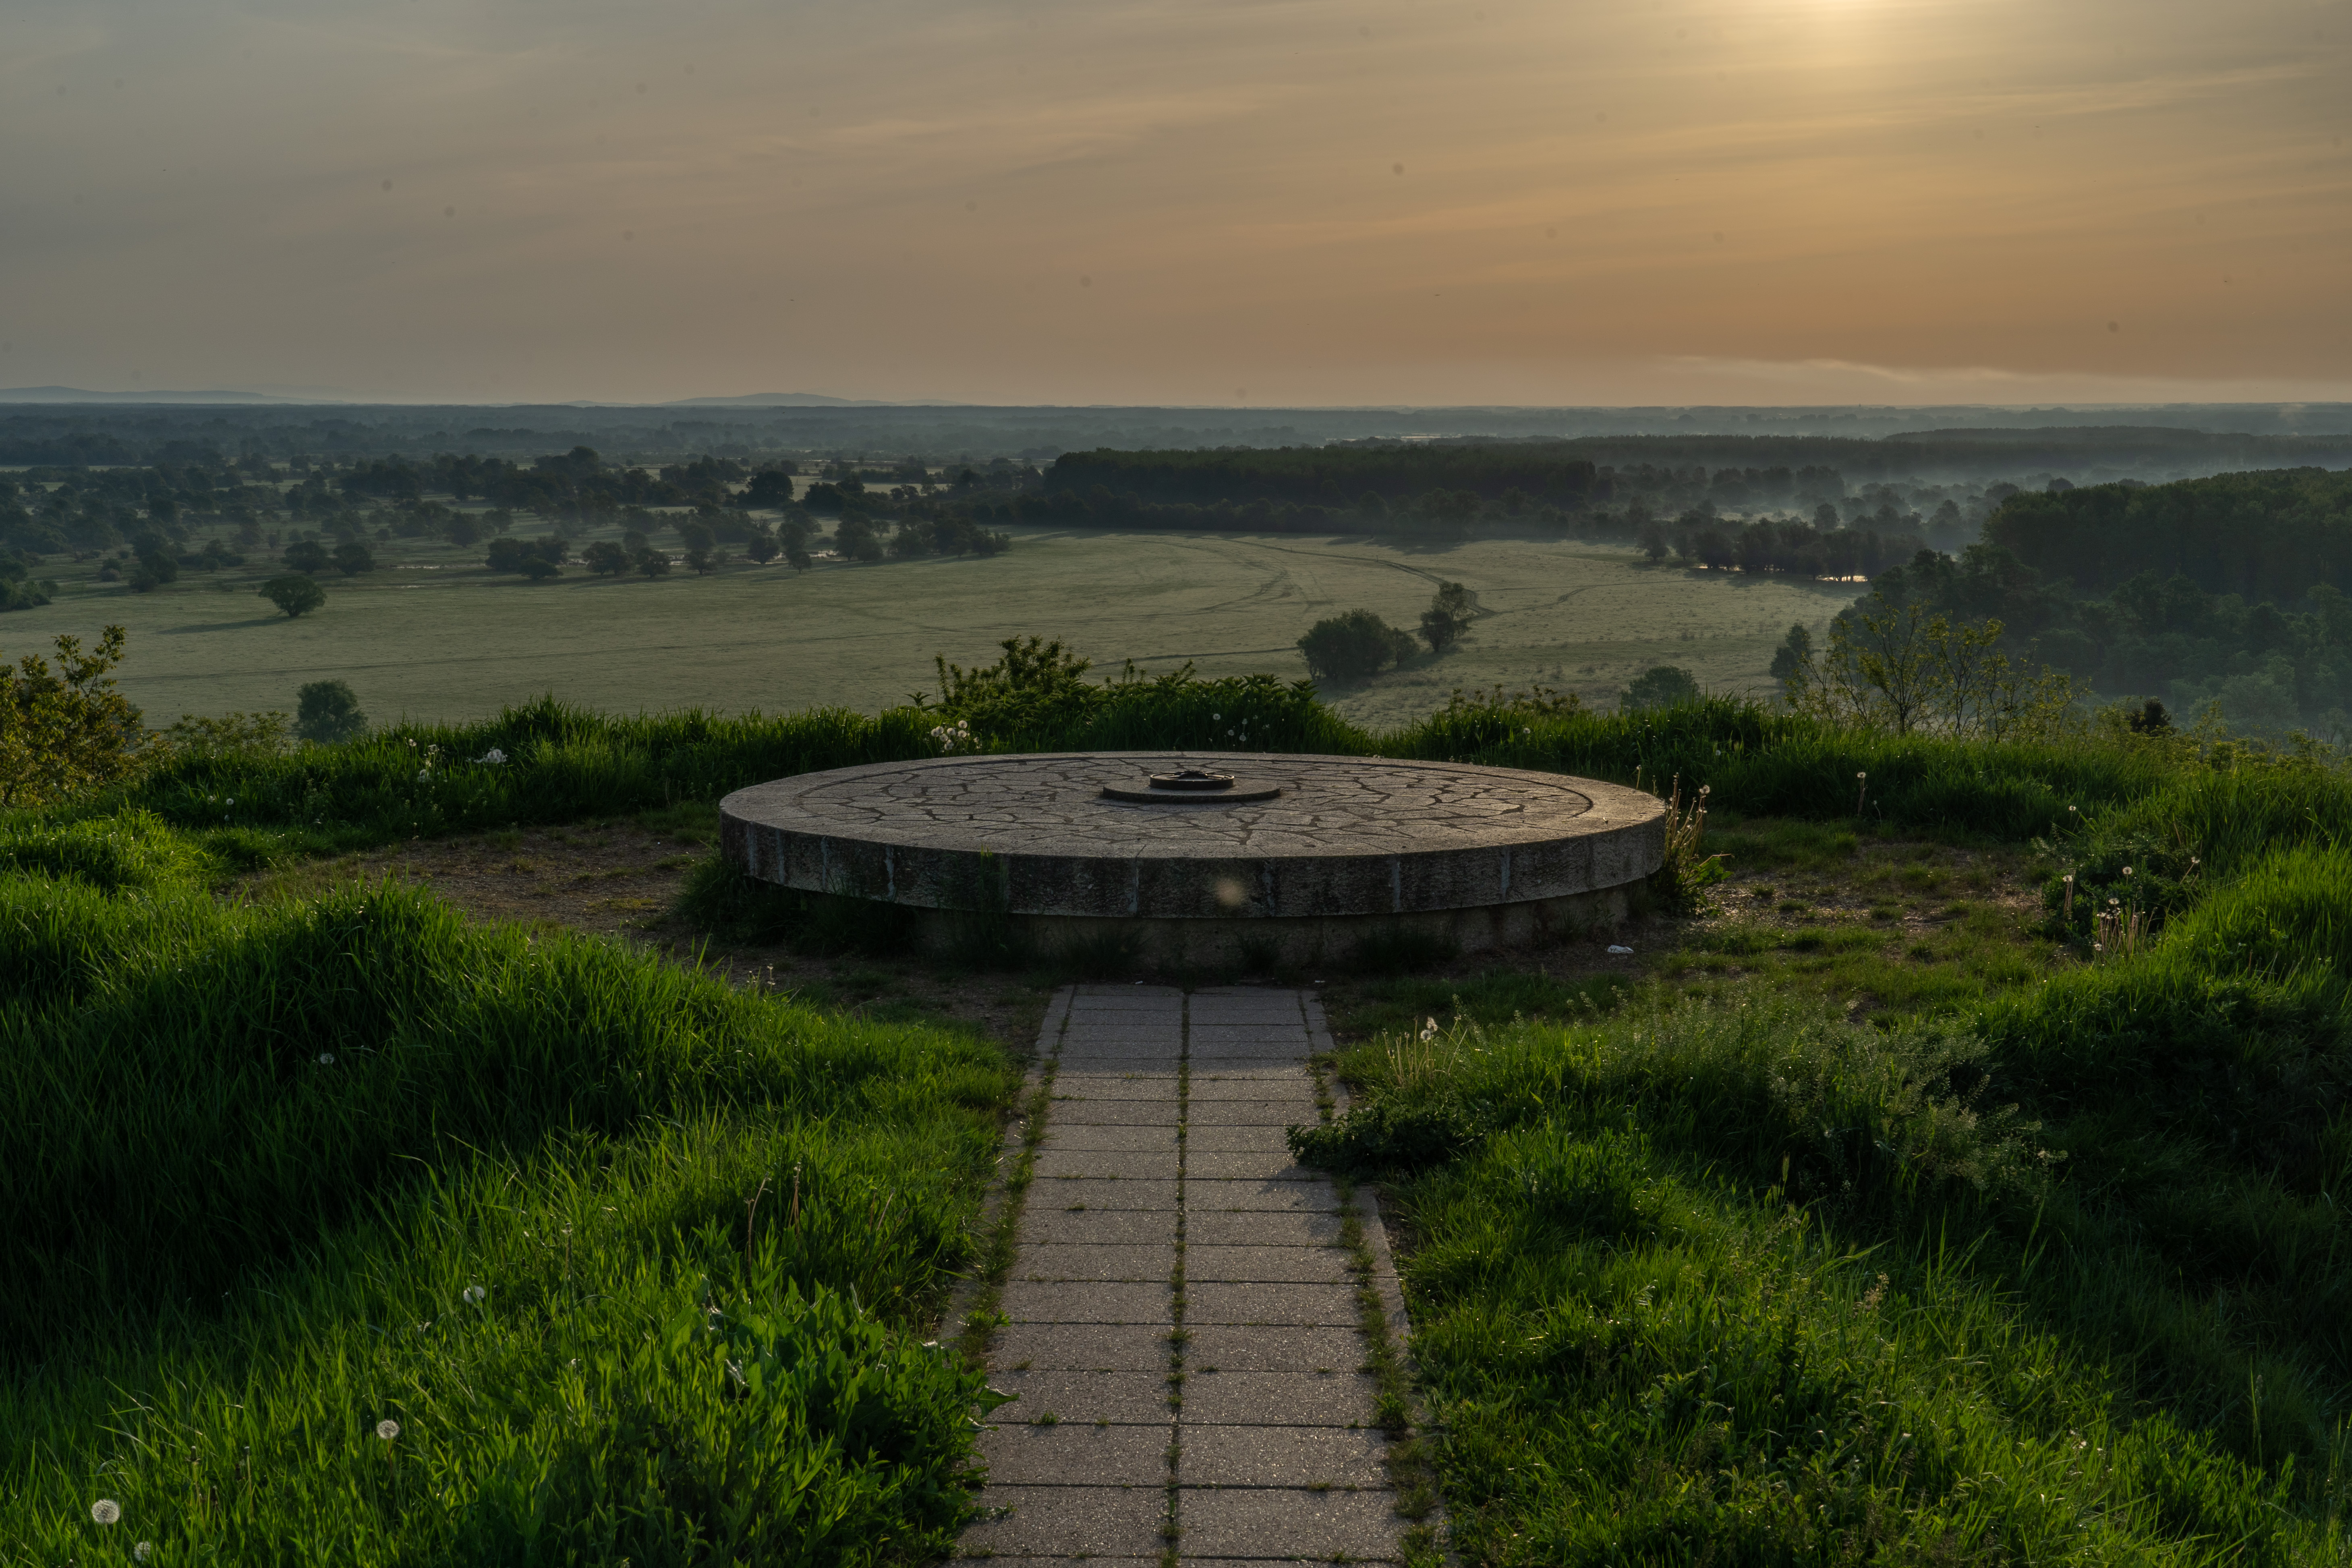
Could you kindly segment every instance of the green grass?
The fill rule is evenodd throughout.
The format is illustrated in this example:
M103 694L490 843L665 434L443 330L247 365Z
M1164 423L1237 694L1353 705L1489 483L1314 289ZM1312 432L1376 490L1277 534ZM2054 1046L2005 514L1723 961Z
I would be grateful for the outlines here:
M969 1509L961 1479L982 1385L960 1359L922 1344L951 1280L975 1260L972 1227L1015 1077L995 1047L941 1028L848 1021L769 1001L587 939L471 927L427 895L392 887L337 889L314 902L230 907L187 885L161 830L80 847L118 889L18 873L0 884L0 1163L12 1173L0 1198L0 1563L107 1559L149 1540L171 1561L351 1562L917 1563L946 1548ZM89 1516L100 1497L124 1510L110 1532Z
M1362 1096L1348 1118L1297 1139L1304 1158L1389 1180L1412 1243L1403 1264L1420 1363L1447 1436L1436 1458L1465 1560L1481 1563L1973 1561L2326 1563L2352 1553L2352 1009L2347 795L2337 773L2287 767L2216 777L2186 771L2049 847L2089 858L2179 823L2171 852L2212 870L2163 883L2172 919L2139 952L2093 954L2040 911L1948 903L1925 942L1864 922L1706 921L1616 1006L1560 982L1486 975L1414 1028L1432 989L1391 982L1342 1020L1366 1040L1339 1059ZM1794 880L1856 898L1885 886L1926 905L1965 885L1992 853L1752 822L1744 832L1764 903Z
M1404 1265L1419 1361L1446 1437L1436 1452L1459 1552L1475 1563L1978 1561L2319 1562L2344 1552L2352 1442L2342 1418L2342 1315L2274 1316L2278 1294L2225 1311L2210 1279L2181 1279L2148 1226L2223 1201L2167 1192L2179 1169L2095 1200L2069 1184L2087 1127L2038 1127L1984 1091L1999 1053L1953 1026L1857 1027L1809 1003L1760 999L1635 1011L1571 1029L1528 1025L1358 1047L1342 1063L1372 1098L1306 1152L1389 1177L1414 1244ZM2297 1259L2305 1291L2352 1271L2323 1252Z

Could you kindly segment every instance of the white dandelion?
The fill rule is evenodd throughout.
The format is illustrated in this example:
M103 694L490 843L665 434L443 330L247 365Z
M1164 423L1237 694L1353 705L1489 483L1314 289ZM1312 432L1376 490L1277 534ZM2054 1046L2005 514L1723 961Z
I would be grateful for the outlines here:
M388 1442L397 1438L401 1431L400 1424L395 1420L387 1418L379 1422L375 1429L377 1436Z
M91 1516L98 1524L110 1526L119 1521L121 1515L121 1509L118 1502L110 1499L101 1499L94 1502L90 1510Z
M133 1559L140 1563L146 1563L152 1559L154 1550L153 1543L150 1542L142 1542L135 1545L132 1552Z
M332 1066L336 1058L331 1052L321 1052L318 1058L320 1064L323 1066Z
M469 1304L480 1304L486 1297L487 1293L484 1288L477 1284L467 1286L463 1294L463 1299Z

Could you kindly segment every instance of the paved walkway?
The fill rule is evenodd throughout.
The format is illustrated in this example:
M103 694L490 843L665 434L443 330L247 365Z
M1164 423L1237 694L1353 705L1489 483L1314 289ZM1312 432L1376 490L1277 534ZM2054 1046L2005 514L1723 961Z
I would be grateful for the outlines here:
M1319 1005L1310 993L1240 987L1196 991L1100 984L1057 994L1040 1048L1054 1090L992 1356L992 1383L1018 1400L1001 1408L981 1445L992 1479L981 1500L993 1514L966 1532L961 1552L1006 1561L1159 1559L1171 1544L1184 1560L1396 1558L1406 1521L1394 1515L1386 1473L1339 1200L1328 1179L1290 1162L1284 1129L1318 1119L1308 1054L1329 1044ZM1382 1303L1399 1305L1377 1215L1360 1207Z

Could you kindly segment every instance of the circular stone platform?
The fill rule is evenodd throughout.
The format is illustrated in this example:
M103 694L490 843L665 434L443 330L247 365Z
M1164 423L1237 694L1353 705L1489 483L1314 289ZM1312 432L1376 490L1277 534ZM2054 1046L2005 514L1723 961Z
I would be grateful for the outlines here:
M1099 752L940 758L848 768L779 780L732 793L720 803L723 854L752 877L800 889L885 901L912 910L921 941L951 942L959 922L1016 930L1047 951L1108 940L1164 963L1333 957L1371 936L1402 931L1474 952L1622 919L1627 892L1663 862L1664 805L1648 793L1561 775L1464 764L1319 755ZM1186 768L1215 769L1279 791L1273 798L1129 802L1103 795Z

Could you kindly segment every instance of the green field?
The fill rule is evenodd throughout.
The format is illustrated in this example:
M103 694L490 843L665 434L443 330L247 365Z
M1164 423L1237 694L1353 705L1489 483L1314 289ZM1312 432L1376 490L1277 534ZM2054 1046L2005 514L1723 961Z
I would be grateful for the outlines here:
M376 544L380 570L352 580L328 575L326 608L289 622L254 593L276 552L256 550L244 569L195 573L147 595L95 580L96 563L44 563L62 589L55 603L0 619L0 655L42 650L58 632L88 636L110 621L128 627L133 650L122 686L154 724L185 714L291 708L299 684L331 677L349 681L371 718L467 721L532 693L620 712L684 707L778 712L835 703L872 711L930 683L930 658L987 662L998 639L1021 633L1060 637L1108 668L1129 657L1155 673L1193 659L1204 674L1306 675L1294 642L1317 618L1362 605L1410 628L1440 580L1460 581L1475 592L1482 616L1469 643L1450 655L1327 694L1339 712L1356 722L1389 726L1430 711L1454 688L1541 682L1608 704L1627 678L1662 661L1687 667L1711 689L1760 691L1772 648L1794 619L1819 625L1853 596L1852 587L1646 567L1626 551L1524 539L1494 539L1436 546L1378 539L1016 531L1013 549L1001 557L855 565L823 563L805 575L738 562L708 578L597 580L576 564L545 584L488 573L482 552L424 541Z

